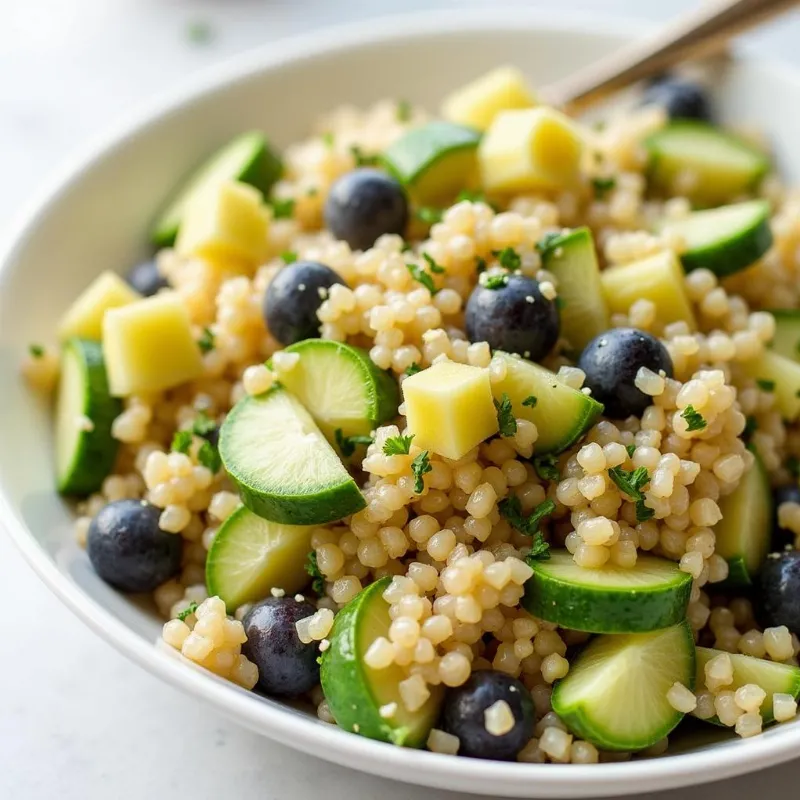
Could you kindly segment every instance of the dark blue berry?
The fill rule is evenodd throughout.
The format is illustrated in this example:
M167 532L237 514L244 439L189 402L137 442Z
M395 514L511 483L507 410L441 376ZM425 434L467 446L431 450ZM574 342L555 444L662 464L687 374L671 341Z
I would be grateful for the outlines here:
M126 592L150 592L177 573L181 564L182 540L180 535L166 532L159 528L160 509L139 500L127 499L108 504L92 520L87 537L87 553L94 569L104 581Z
M518 274L512 274L503 279L493 276L500 285L495 288L489 288L479 283L471 294L466 307L465 324L468 339L473 342L487 341L491 348L519 354L528 359L538 361L549 353L559 337L560 317L557 305L542 294L538 282L532 278Z
M154 295L160 290L169 287L169 283L166 278L160 273L154 259L138 264L129 270L126 276L126 280L131 287L144 296L148 297Z
M632 416L640 416L652 402L652 398L641 391L634 384L640 368L644 367L656 373L662 371L670 378L673 374L673 366L670 356L663 344L650 334L634 328L613 328L594 338L583 351L577 365L586 374L585 385L591 389L592 397L604 404L606 416L615 419L623 419Z
M407 197L401 185L395 180L379 170L370 168L359 168L345 174L336 181L331 188L325 204L324 215L326 225L336 238L346 241L353 250L367 250L383 234L403 234L407 225L409 214Z
M317 311L327 295L327 291L332 285L345 283L337 273L328 266L316 262L306 261L298 261L282 268L268 286L263 303L263 312L266 323L273 337L285 347L302 340L319 336L320 322L317 316Z
M653 104L663 107L670 119L691 119L711 122L712 116L709 99L706 90L695 82L673 76L664 76L652 82L645 89L642 100L643 104Z
M243 623L247 640L241 651L258 666L259 674L258 686L266 695L292 697L302 695L315 687L319 682L318 647L315 643L305 644L300 641L295 625L297 621L312 615L318 610L310 603L286 597L282 598L267 598L256 605L244 616Z
M446 731L458 737L460 742L459 754L476 758L500 760L513 760L533 736L535 719L534 708L530 693L520 681L502 672L485 670L473 672L468 681L460 687L448 690L444 703L443 724ZM486 727L485 710L502 699L509 705L515 721L511 731L498 736L489 732Z
M759 606L761 621L765 627L784 626L800 637L800 551L790 550L779 553L769 554L761 568L759 578L760 601Z
M800 504L800 487L796 484L789 484L775 489L773 495L773 507L774 511L773 522L773 531L772 546L777 551L782 551L788 546L793 548L795 540L795 536L793 532L787 529L781 528L778 522L778 509L781 504L787 502L791 502Z

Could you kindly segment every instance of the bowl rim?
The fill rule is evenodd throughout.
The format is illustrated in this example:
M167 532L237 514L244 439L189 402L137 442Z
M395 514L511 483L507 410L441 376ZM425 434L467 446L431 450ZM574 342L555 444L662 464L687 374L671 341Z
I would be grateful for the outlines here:
M590 765L529 764L475 760L401 748L353 735L334 726L293 713L291 709L240 688L200 668L188 669L184 660L136 634L69 580L46 554L0 485L0 524L42 581L89 627L134 662L184 692L199 697L225 715L263 735L311 755L377 775L438 788L504 796L607 796L678 787L731 777L790 760L800 753L800 725L789 726L750 740L745 750L737 746L683 753L661 759ZM266 70L368 44L480 30L498 32L510 28L544 32L595 34L624 38L642 34L653 27L639 21L592 13L557 14L517 6L487 8L460 10L457 16L445 9L392 15L300 33L244 52L202 70L181 85L144 105L92 140L62 166L5 228L7 235L0 251L0 279L36 230L38 220L64 199L85 169L108 155L167 114L174 114L204 95ZM767 71L800 83L800 70L759 57L743 59L755 63Z

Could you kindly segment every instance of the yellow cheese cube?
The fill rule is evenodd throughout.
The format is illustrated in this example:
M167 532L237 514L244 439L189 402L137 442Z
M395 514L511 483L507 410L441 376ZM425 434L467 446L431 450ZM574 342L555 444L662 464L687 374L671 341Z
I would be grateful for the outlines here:
M105 315L103 329L103 348L111 395L119 396L163 390L199 377L204 372L201 352L193 337L188 310L175 292L162 292L154 296L123 307L112 309Z
M249 185L233 181L228 181L211 187L200 194L188 207L181 225L175 248L180 255L206 258L212 261L230 261L246 263L253 269L263 262L267 255L267 242L270 214L263 202L261 193Z
M448 458L459 459L481 442L498 432L497 414L493 402L489 375L486 369L445 361L409 377L402 384L409 433L414 434L414 444Z
M576 127L568 117L551 108L541 107L523 110L503 111L497 115L485 135L479 147L478 155L483 187L488 191L504 192L557 189L573 186L579 181L583 142Z
M529 108L536 105L536 98L528 87L521 70L510 66L504 66L495 69L449 95L442 104L442 116L447 120L472 127L482 131L488 129L497 114L503 111Z
M695 317L685 289L685 275L677 256L671 251L665 251L638 261L608 268L601 273L600 277L604 295L611 314L619 313L627 314L632 304L639 299L651 300L656 306L656 321L660 327L678 321L685 321L693 331L696 327Z
M63 341L71 337L77 337L94 341L100 341L102 337L103 319L107 310L126 305L141 299L141 295L129 286L124 280L114 273L107 271L98 276L73 303L61 320L59 327L59 338Z

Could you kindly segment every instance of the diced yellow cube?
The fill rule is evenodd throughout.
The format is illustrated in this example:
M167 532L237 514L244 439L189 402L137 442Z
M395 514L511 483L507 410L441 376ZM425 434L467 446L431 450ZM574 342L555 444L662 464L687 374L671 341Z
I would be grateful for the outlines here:
M442 115L446 120L473 127L482 131L488 129L497 114L503 111L530 108L536 105L536 98L528 87L521 71L513 66L504 66L495 69L449 95L442 104Z
M270 214L259 191L251 186L233 181L228 181L211 187L194 199L187 209L181 225L175 247L179 255L201 257L217 262L233 261L248 264L251 270L263 262L267 255L267 242Z
M107 310L123 306L141 299L141 295L129 286L124 280L114 273L107 271L98 276L73 303L61 320L59 327L59 338L63 341L71 337L77 337L94 341L100 341L102 337L103 319Z
M478 155L483 187L488 191L504 192L557 189L573 186L579 182L583 142L577 128L569 118L552 108L540 107L531 109L504 111L497 115L485 135L479 147Z
M163 390L199 377L204 372L201 352L193 337L188 310L175 292L162 292L157 295L120 308L112 309L105 315L103 329L103 348L111 395L119 396Z
M498 432L497 414L493 402L489 374L487 369L447 361L436 364L406 379L402 384L409 433L414 434L414 444L448 458L459 459L481 442Z
M641 299L651 300L655 305L657 327L680 321L686 322L692 331L696 328L695 317L685 289L685 275L677 256L671 251L665 251L632 263L610 267L603 271L600 276L604 294L610 313L627 314L635 301Z

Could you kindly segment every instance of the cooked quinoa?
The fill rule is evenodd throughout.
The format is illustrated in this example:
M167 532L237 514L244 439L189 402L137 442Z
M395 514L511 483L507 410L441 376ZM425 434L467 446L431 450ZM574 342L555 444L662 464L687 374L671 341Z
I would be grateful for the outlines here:
M410 441L403 453L386 446L408 435L405 398L395 417L376 427L350 463L363 494L364 508L332 523L313 525L308 537L316 582L297 600L317 608L294 625L300 644L333 653L337 613L378 580L389 579L381 598L388 604L389 628L365 646L362 663L376 674L392 669L397 676L397 698L378 709L382 719L418 712L443 690L454 692L485 670L519 679L533 712L533 731L515 752L518 761L586 764L638 755L588 742L552 709L553 687L569 676L577 654L594 635L533 616L522 602L537 567L533 536L516 525L504 502L513 498L524 518L551 501L538 538L582 568L635 570L642 557L665 558L691 577L685 616L697 645L721 651L705 662L703 687L675 679L662 698L677 713L715 720L746 738L762 731L768 686L734 682L734 654L797 667L800 639L785 625L764 626L748 596L715 587L729 579L729 560L715 551L725 502L762 463L773 489L797 484L800 426L787 420L775 389L747 367L766 352L777 331L773 308L800 308L800 201L771 174L748 196L768 199L773 245L750 267L722 279L702 266L683 275L681 287L694 320L666 317L659 302L643 295L611 313L609 330L632 327L662 342L673 369L639 368L633 385L647 400L642 412L619 419L599 416L578 439L543 463L536 446L545 432L524 415L510 415L508 435L495 434L453 459ZM271 189L272 214L262 260L252 269L233 259L197 257L166 246L155 257L157 272L179 297L195 339L205 342L200 376L162 391L128 393L110 429L120 446L112 472L76 506L75 538L85 547L95 517L109 504L138 499L158 509L158 528L182 541L180 569L152 592L155 605L165 621L162 639L188 659L251 690L259 682L259 667L242 652L251 602L236 608L207 593L205 560L220 527L242 506L236 483L210 459L202 433L175 450L176 434L220 423L243 398L264 396L298 369L299 353L284 351L261 311L269 284L293 263L314 262L331 268L341 282L319 290L319 337L361 348L399 384L435 365L455 362L488 374L491 386L504 385L510 364L486 341L469 341L465 308L477 286L519 275L537 282L544 302L558 304L561 282L543 263L547 238L586 225L594 238L602 271L688 251L679 225L691 215L698 175L680 174L670 195L652 191L645 140L670 126L665 109L649 105L620 112L599 129L575 125L583 143L578 179L568 187L476 192L439 207L430 226L414 215L404 234L384 233L368 249L353 249L324 226L323 214L332 186L431 118L423 110L385 100L366 110L343 107L322 118L310 136L283 151L283 175ZM574 346L562 330L554 347L537 360L564 385L593 398ZM57 356L38 346L26 359L23 372L32 385L49 392L57 377ZM484 734L510 736L521 713L504 698L496 698L484 711ZM464 752L459 737L436 720L420 742L436 753ZM800 497L777 505L777 525L800 543ZM774 691L771 699L774 720L784 723L797 715L796 694ZM323 722L334 723L332 700L317 686L304 693ZM263 591L271 603L290 601L294 592L275 585ZM648 758L668 751L663 737L637 754ZM633 490L621 480L645 474L645 482Z

